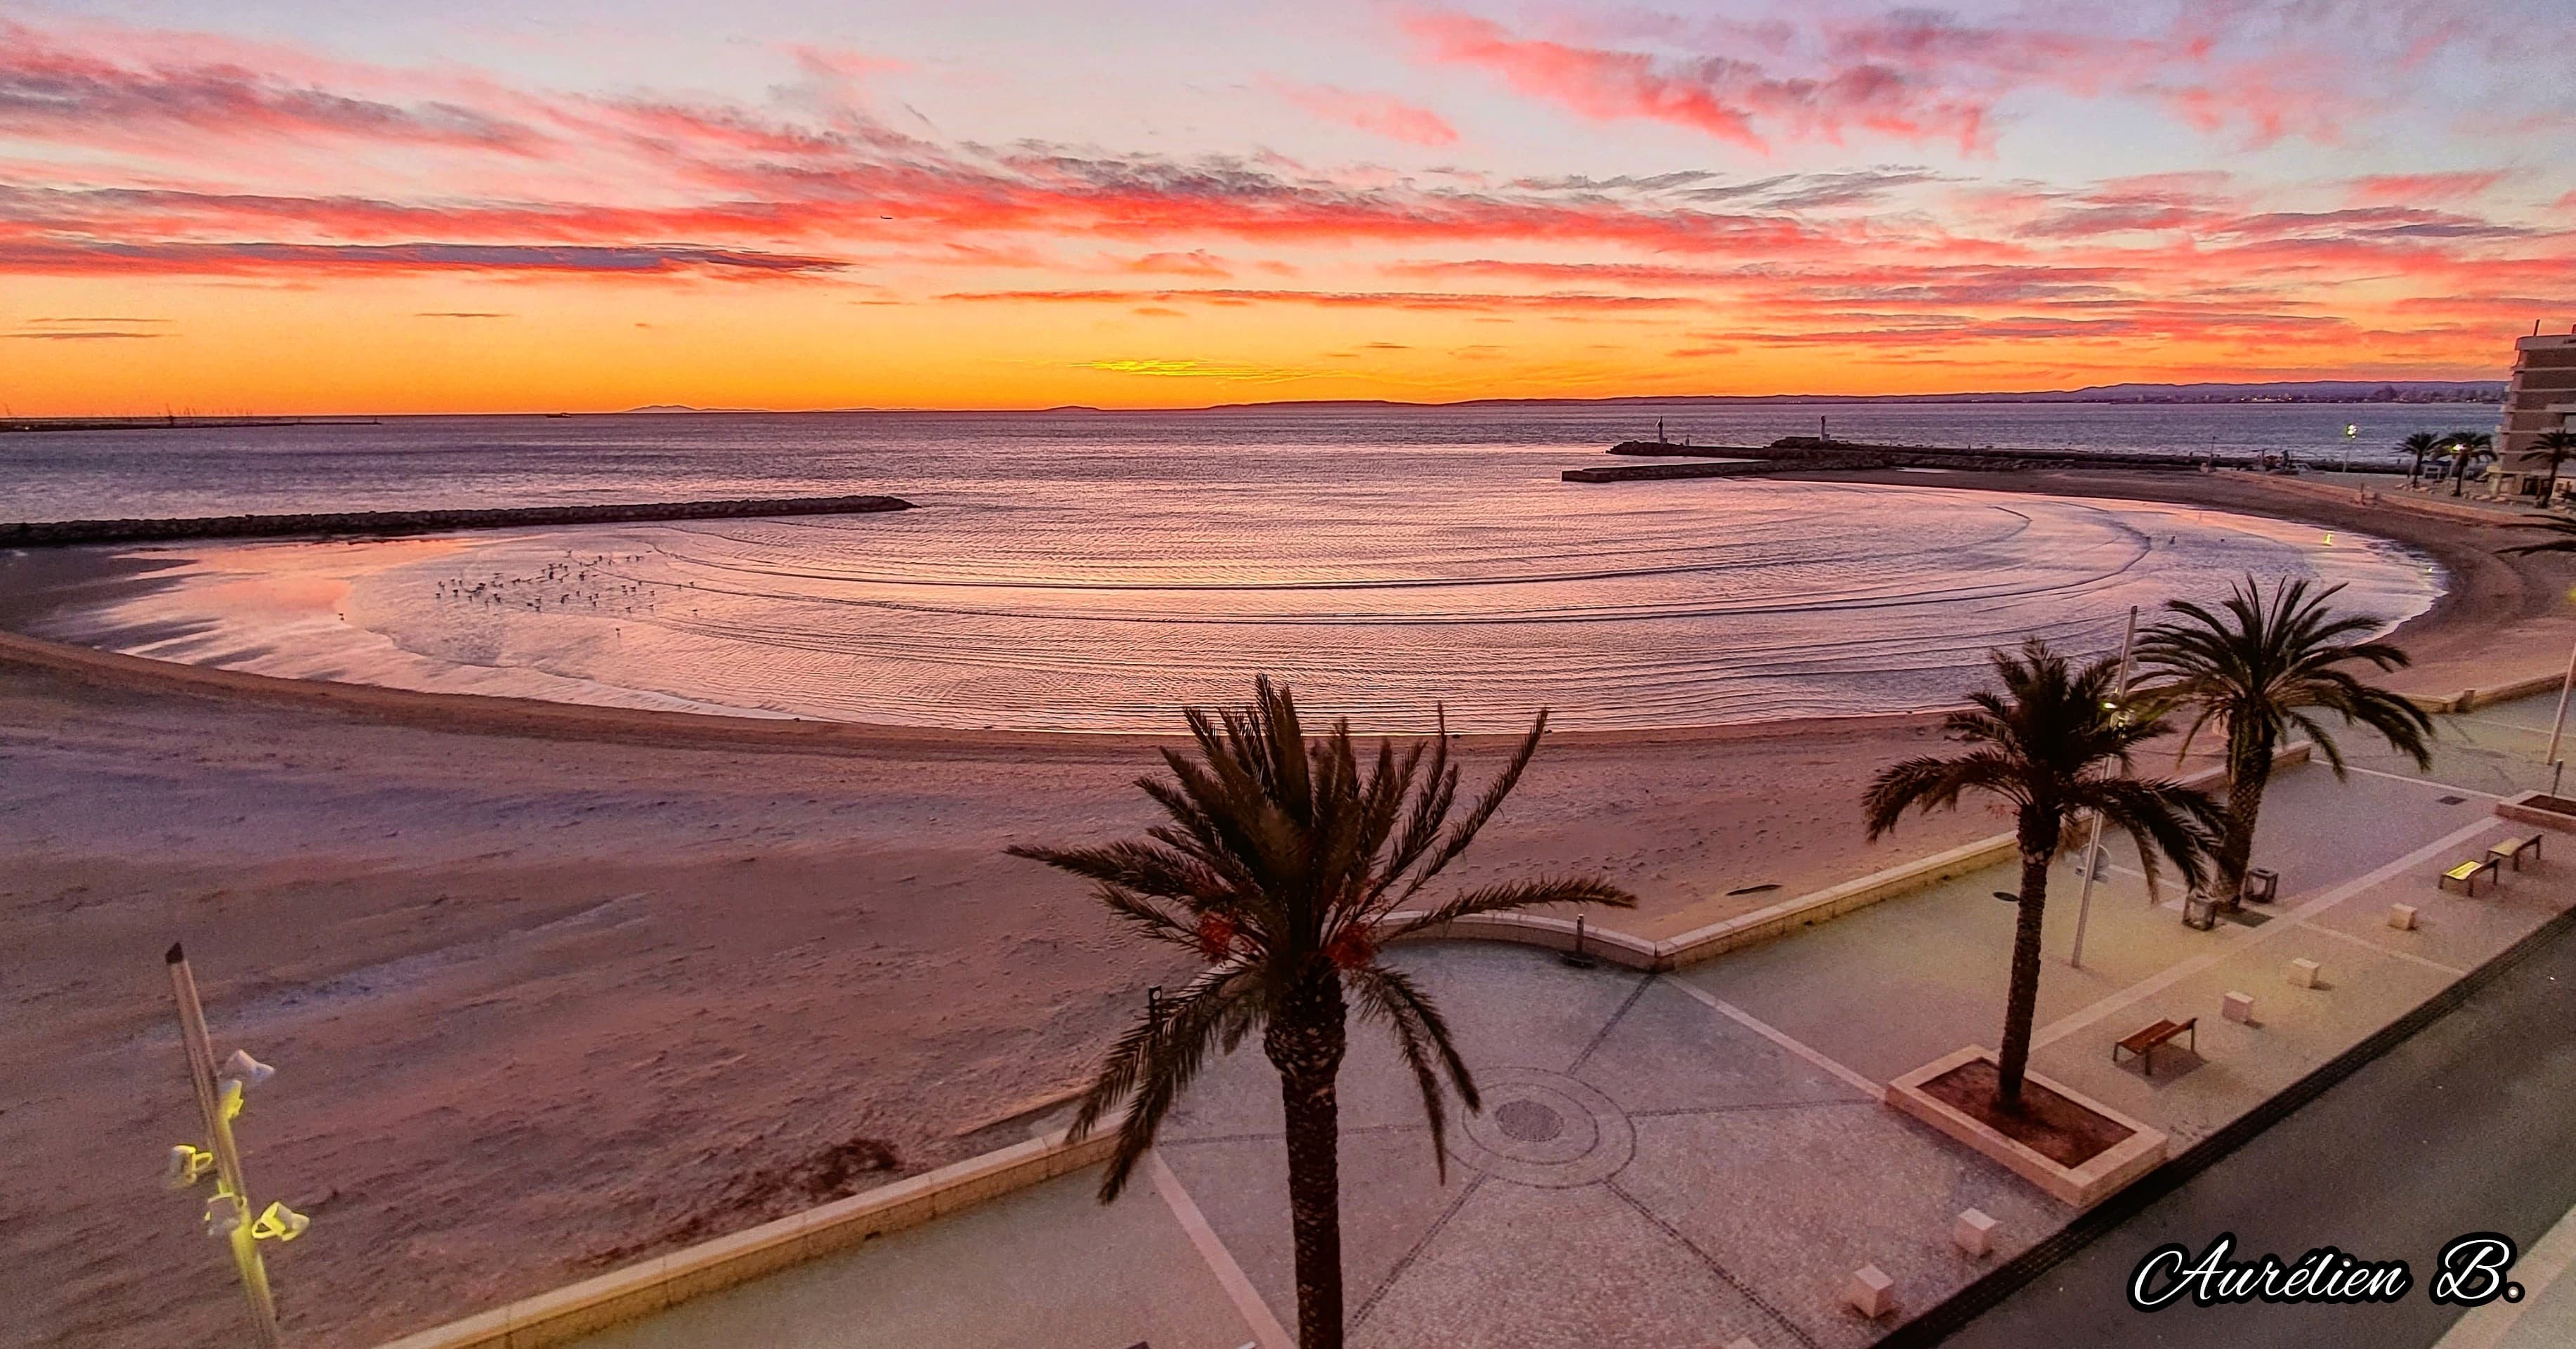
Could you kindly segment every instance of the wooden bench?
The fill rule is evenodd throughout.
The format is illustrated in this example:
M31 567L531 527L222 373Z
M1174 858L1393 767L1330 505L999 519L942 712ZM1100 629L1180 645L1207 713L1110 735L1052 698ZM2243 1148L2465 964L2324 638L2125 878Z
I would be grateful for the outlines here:
M2487 858L2462 861L2443 873L2437 882L2437 889L2457 889L2471 897L2475 896L2477 882L2482 876L2494 884L2497 876L2497 860L2491 853Z
M2117 1064L2120 1052L2125 1049L2146 1064L2148 1072L2152 1075L2152 1050L2178 1037L2190 1036L2189 1047L2196 1053L2196 1016L2179 1021L2161 1019L2115 1042L2111 1052L2112 1061Z
M2542 835L2536 833L2528 837L2509 839L2494 845L2488 850L2487 858L2491 866L2509 863L2516 872L2521 871L2524 854L2528 853L2535 862L2542 857Z

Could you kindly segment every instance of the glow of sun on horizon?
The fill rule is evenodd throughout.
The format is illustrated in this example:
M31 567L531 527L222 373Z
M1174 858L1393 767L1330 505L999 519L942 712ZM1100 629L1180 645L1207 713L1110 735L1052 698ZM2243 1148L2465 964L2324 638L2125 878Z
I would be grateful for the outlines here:
M2360 4L2174 4L2056 13L1743 3L1706 15L1373 6L1255 9L1226 31L1178 31L1131 11L989 6L969 15L898 5L861 25L819 12L772 33L715 7L666 8L648 31L581 9L497 45L378 16L292 9L294 36L240 29L222 7L155 29L53 13L0 22L0 398L14 414L601 409L676 402L713 406L1139 407L1294 399L2022 389L2129 380L2497 377L2512 335L2576 315L2576 121L2556 105L2546 34L2576 27L2549 3L2439 4L2447 43Z

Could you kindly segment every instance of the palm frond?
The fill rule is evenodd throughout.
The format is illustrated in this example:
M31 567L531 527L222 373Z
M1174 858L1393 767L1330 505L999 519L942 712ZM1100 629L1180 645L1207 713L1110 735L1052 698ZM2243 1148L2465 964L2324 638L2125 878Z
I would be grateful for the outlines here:
M2160 860L2171 863L2188 887L2200 887L2206 879L2204 860L2216 836L2224 808L2208 793L2169 781L2104 776L2076 782L2068 803L2073 809L2097 811L2106 825L2122 830L2136 842L2151 894L2158 882Z
M1437 848L1420 864L1395 900L1399 904L1419 891L1465 851L1514 788L1535 753L1545 730L1549 714L1542 708L1510 760L1466 814L1450 826Z
M1153 1143L1164 1117L1204 1064L1212 1041L1233 1021L1241 1020L1247 1010L1235 1004L1262 995L1260 980L1246 977L1246 966L1228 961L1201 972L1174 998L1164 1003L1161 1015L1141 1018L1111 1046L1078 1104L1068 1134L1076 1140L1086 1137L1109 1112L1123 1105L1118 1138L1098 1192L1102 1203L1113 1201L1124 1189L1136 1164Z
M1437 928L1461 918L1477 914L1525 909L1553 904L1596 904L1610 907L1633 908L1637 902L1636 896L1602 879L1590 877L1565 877L1503 882L1467 891L1394 927L1383 939L1389 941Z
M1443 1098L1442 1074L1470 1112L1481 1110L1481 1102L1470 1071L1456 1049L1444 1020L1436 1007L1402 971L1373 962L1344 971L1346 983L1358 1001L1364 1018L1384 1021L1390 1028L1417 1086L1432 1137L1437 1178L1446 1185L1446 1116Z
M1978 787L2018 802L2026 796L2026 785L2012 756L2003 750L1987 749L1953 757L1923 756L1901 762L1877 774L1864 795L1863 812L1872 842L1893 830L1908 810L1954 809L1962 791Z

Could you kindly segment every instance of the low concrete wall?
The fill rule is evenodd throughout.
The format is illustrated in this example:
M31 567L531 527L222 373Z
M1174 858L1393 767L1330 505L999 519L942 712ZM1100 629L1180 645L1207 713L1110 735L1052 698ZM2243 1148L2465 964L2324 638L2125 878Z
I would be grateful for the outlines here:
M2364 489L2312 481L2276 474L2256 474L2268 487L2290 493L2348 504L2360 503L2395 511L2402 511L2464 523L2500 527L2514 527L2525 523L2524 516L2510 513L2508 508L2516 503L2480 505L2470 504L2471 498L2454 499L2427 495L2399 486L2369 489L2366 502L2363 497Z
M391 1342L379 1349L534 1349L555 1345L877 1238L1104 1161L1115 1147L1117 1122L1111 1119L1078 1144L1061 1131L646 1261Z
M1920 890L2014 859L2017 840L2008 832L1982 838L1957 847L1657 941L1585 923L1583 950L1607 962L1648 971L1669 970L1778 937L1884 900ZM1467 939L1502 941L1564 951L1574 948L1577 927L1573 919L1531 914L1505 913L1474 916L1414 935L1414 940ZM2282 747L2275 758L2275 771L2308 762L2314 748L2309 741L2296 741ZM2179 779L2184 785L2210 789L2226 781L2223 768L2213 767ZM1414 910L1389 916L1399 922Z
M2565 677L2563 673L2534 675L2489 688L2470 688L2449 696L2409 695L2409 700L2428 713L2460 713L2560 688Z

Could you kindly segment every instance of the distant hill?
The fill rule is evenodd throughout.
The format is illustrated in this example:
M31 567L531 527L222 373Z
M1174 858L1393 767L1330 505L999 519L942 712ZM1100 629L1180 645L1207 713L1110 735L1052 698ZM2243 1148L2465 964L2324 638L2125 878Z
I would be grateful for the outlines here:
M2259 383L2123 384L2092 386L2071 391L2016 394L1976 394L1944 396L1943 401L2046 402L2142 402L2165 403L2239 402L2501 402L2506 386L2505 381L2390 381L2322 380Z
M2501 403L2506 381L2423 381L2317 380L2249 383L2127 383L2048 391L1999 391L1932 394L1849 395L1823 394L1625 396L1590 399L1481 399L1442 404L1427 404L1381 400L1292 400L1214 405L1210 410L1295 406L1372 407L1558 405L1717 405L1935 403L2225 403L2312 402Z
M1435 403L1377 399L1287 400L1220 404L1198 409L1136 409L1141 412L1231 411L1282 408L1389 408L1551 406L1690 406L1792 404L1973 403L2211 404L2216 403L2501 403L2506 386L2505 381L2313 380L2235 383L2124 383L2051 391L2001 391L1930 394L1846 395L1821 394L1624 396L1601 398L1494 398ZM660 404L629 409L636 414L755 413L762 409ZM932 412L936 409L851 407L826 410L835 413ZM1099 408L1067 404L1036 415L1102 412Z

